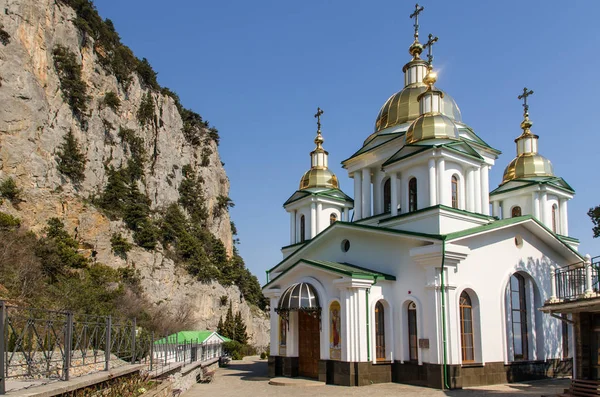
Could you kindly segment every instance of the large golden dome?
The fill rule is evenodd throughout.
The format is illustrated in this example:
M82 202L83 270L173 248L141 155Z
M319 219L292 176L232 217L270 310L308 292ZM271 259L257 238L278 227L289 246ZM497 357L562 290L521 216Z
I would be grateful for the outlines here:
M382 107L377 117L375 124L375 131L376 133L387 128L414 120L419 117L420 113L418 96L427 90L427 85L421 82L408 85L401 90L390 97ZM460 110L453 98L449 95L444 93L442 101L442 113L453 120L461 122L462 119Z
M337 177L327 168L312 168L306 172L301 179L299 189L301 190L311 188L333 188L338 189L339 185Z
M409 127L406 133L406 144L411 144L430 139L459 139L459 135L457 127L451 118L441 113L427 113L418 117Z
M552 163L547 158L537 153L526 153L514 158L505 169L502 184L515 179L548 176L554 176Z

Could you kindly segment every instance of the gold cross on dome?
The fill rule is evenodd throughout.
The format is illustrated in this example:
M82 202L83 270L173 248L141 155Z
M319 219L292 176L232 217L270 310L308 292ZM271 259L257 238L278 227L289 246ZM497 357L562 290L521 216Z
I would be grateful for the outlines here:
M318 132L322 131L321 130L321 125L320 118L323 113L324 115L324 111L319 107L318 108L317 113L313 116L318 119L317 120Z
M414 29L415 29L414 38L417 39L418 37L418 31L419 27L418 20L419 14L424 10L424 6L419 6L418 2L415 6L415 11L410 15L410 19L415 18Z
M529 107L527 103L527 97L533 94L534 93L533 90L528 90L528 88L524 87L523 90L523 94L519 95L518 98L519 99L523 99L524 114L527 115L528 113L528 109Z
M428 51L428 62L430 67L432 66L433 56L433 52L432 47L433 49L433 44L437 42L438 41L438 37L434 37L431 33L428 36L428 42L423 45L424 50L426 47Z

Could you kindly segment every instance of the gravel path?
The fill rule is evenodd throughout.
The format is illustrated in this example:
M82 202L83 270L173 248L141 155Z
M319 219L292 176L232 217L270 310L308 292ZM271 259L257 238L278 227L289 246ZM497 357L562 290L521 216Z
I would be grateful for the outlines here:
M381 397L402 395L408 397L441 397L445 396L458 397L474 397L495 394L505 397L518 396L535 396L550 395L560 393L564 388L568 388L569 379L546 380L505 385L482 386L458 390L444 391L433 389L407 385L391 383L360 387L345 387L329 385L310 387L273 386L268 384L269 379L267 375L267 362L256 357L247 357L243 360L233 361L228 367L217 369L214 380L209 384L196 384L181 397L189 397L211 396L220 397L235 397L250 396L254 397L277 396L356 396L375 395Z

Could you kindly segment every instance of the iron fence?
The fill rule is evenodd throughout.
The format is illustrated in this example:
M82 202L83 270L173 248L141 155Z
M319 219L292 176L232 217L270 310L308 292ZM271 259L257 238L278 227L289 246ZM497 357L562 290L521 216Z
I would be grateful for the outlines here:
M557 269L555 273L556 298L560 300L575 300L584 297L589 294L598 295L600 291L599 278L600 256L593 257L589 263L583 262L570 265Z
M166 372L170 368L198 361L204 361L222 356L222 345L202 343L198 340L178 340L176 336L155 338L155 334L137 326L135 319L114 319L110 316L77 315L70 312L46 310L13 306L0 299L0 342L0 394L6 394L8 382L15 384L10 389L28 387L32 384L43 384L72 378L131 364L143 364L150 377Z

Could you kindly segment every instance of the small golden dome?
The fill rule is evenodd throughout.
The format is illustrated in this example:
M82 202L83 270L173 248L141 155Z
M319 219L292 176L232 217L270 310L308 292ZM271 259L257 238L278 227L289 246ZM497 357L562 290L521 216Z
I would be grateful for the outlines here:
M504 172L502 183L517 179L535 177L554 176L552 163L548 159L537 153L527 153L519 156L512 160L506 168Z
M418 96L427 90L427 85L420 83L412 84L405 87L400 91L391 96L382 107L377 117L375 124L375 131L376 133L390 127L406 123L414 120L418 118L420 114ZM461 122L462 119L460 110L453 98L449 95L445 94L442 100L442 113L455 121Z
M325 168L312 168L305 173L301 179L299 189L301 190L311 188L333 188L338 189L339 185L337 177L329 169Z
M459 139L459 135L457 127L451 118L441 113L426 113L417 118L409 127L406 133L406 144L412 144L421 141L432 139Z
M423 50L423 45L417 40L419 39L415 39L415 40L411 45L409 48L409 52L411 56L412 55L414 60L419 59L421 54Z

